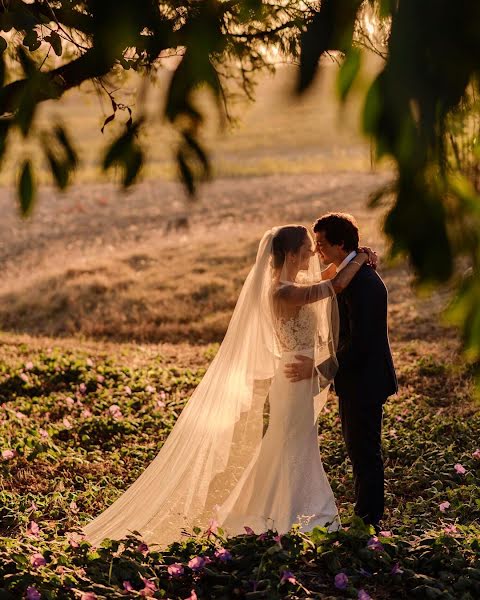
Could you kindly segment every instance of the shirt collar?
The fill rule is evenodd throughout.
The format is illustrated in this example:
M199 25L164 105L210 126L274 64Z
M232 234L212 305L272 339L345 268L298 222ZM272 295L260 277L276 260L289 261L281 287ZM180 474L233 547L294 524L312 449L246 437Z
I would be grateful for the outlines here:
M336 269L337 274L338 273L349 264L352 259L357 255L357 251L351 251L345 258Z

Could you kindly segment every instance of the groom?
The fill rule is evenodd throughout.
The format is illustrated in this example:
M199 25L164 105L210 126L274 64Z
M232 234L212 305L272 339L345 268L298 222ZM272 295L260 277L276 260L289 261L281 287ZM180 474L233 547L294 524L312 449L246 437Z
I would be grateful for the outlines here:
M383 405L388 397L397 392L397 382L388 338L387 319L387 290L381 278L371 266L364 264L344 291L337 296L340 319L339 342L337 352L339 368L334 380L336 392L338 396L343 438L353 467L355 494L355 514L362 518L365 523L373 525L377 531L384 511L384 471L381 444L381 434ZM342 213L330 213L319 218L314 225L316 249L323 262L335 265L337 273L347 265L357 255L359 240L358 228L352 216ZM286 375L295 381L311 377L313 363L310 358L297 356L297 362L286 366Z

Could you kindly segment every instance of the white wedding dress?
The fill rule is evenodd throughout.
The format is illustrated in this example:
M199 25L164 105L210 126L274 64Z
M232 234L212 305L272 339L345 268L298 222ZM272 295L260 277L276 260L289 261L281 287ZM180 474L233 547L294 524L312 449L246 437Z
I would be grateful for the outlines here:
M317 414L326 401L327 387L320 395L317 377L292 383L284 374L284 365L295 360L295 355L300 354L313 358L317 319L315 311L310 305L299 307L298 314L289 318L277 320L276 329L281 348L280 362L269 388L269 422L268 427L256 454L228 499L218 511L218 522L229 535L244 533L244 526L251 527L256 533L272 529L285 534L295 524L300 524L300 530L309 531L314 527L328 525L331 530L339 528L340 524L335 499L323 467L319 449L317 427Z
M87 538L93 544L100 544L105 538L120 539L137 531L148 544L164 547L192 531L195 526L205 530L216 519L230 535L244 533L245 525L260 533L272 528L283 534L295 523L300 523L304 531L318 525L340 526L335 501L321 462L317 434L317 418L328 394L329 380L324 381L321 393L316 376L294 384L285 378L283 367L296 353L313 357L317 366L325 359L334 359L338 326L335 296L331 283L322 280L318 260L311 260L309 270L302 273L302 283L277 283L272 268L272 243L279 228L266 231L259 245L256 261L244 284L224 339L215 358L189 400L157 456L128 489L120 493L118 499L83 528ZM264 436L264 408L267 398L270 406L269 424Z

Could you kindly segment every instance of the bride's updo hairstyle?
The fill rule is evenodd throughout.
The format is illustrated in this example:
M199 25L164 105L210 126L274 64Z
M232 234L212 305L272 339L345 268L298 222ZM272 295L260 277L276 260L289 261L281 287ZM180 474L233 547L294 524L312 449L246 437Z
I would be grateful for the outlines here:
M308 235L308 231L306 227L299 225L290 225L279 228L275 234L272 241L272 265L273 269L278 269L283 267L286 259L287 253L291 253L295 254L299 251Z

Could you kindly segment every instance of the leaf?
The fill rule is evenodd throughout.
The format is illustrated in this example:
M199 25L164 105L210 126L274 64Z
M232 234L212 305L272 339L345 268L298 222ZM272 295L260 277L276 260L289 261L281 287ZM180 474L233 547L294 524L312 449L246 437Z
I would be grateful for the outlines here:
M103 134L106 126L115 119L116 114L114 111L114 113L107 117L105 120L101 129L101 133Z
M23 45L27 47L32 52L36 50L41 46L41 42L38 38L38 34L36 30L32 29L26 34L23 40Z
M58 160L50 149L46 148L45 152L52 174L57 185L59 189L63 190L67 187L68 183L69 175L69 171L67 166L59 160Z
M184 152L180 149L177 153L177 163L182 181L187 189L187 191L190 196L194 196L195 192L195 184L193 174L191 169L186 159Z
M45 41L48 41L51 45L56 55L60 57L62 54L62 40L60 36L56 31L52 31L50 35L45 38Z
M337 79L337 90L342 102L345 102L346 99L353 83L358 74L361 63L361 53L359 48L352 47L350 51L346 55L338 74Z
M32 171L31 161L27 159L24 163L22 169L18 187L19 203L21 216L25 217L30 214L33 207L36 191Z
M70 170L76 167L78 163L78 156L68 136L66 130L60 125L55 128L55 135L57 140L60 144L65 152Z

